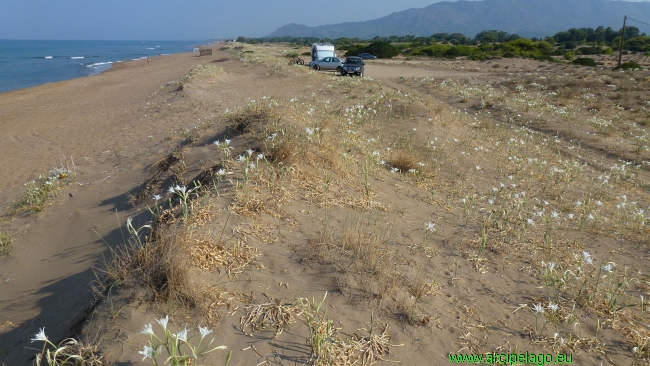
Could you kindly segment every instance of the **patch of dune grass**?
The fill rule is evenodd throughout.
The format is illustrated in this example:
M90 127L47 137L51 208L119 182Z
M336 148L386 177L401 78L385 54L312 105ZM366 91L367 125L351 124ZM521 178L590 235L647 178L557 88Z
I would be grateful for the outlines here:
M47 206L47 202L52 198L57 197L61 188L66 185L67 181L71 173L68 168L59 168L57 167L48 172L46 175L42 175L36 180L25 183L26 190L18 200L11 205L11 210L13 214L27 213L36 214L44 210Z
M0 256L8 255L11 251L11 245L13 241L13 238L8 234L4 232L0 231Z

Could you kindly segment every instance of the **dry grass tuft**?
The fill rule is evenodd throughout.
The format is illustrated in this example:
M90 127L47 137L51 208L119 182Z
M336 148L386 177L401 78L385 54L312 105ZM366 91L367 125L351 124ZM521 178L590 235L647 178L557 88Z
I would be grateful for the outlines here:
M288 325L295 323L297 317L304 314L300 307L294 304L281 304L277 299L275 303L268 303L257 305L253 305L245 307L246 315L241 317L240 324L242 332L245 332L246 328L250 327L252 332L256 332L271 328L275 329L275 334L274 338L279 336Z
M248 192L237 191L235 195L236 202L229 208L234 212L242 216L252 216L257 215L265 211L266 209L264 201L256 197L251 196Z
M245 108L229 113L226 117L229 131L234 134L238 134L246 132L252 132L252 125L263 127L274 122L277 118L271 105L262 101L260 102L250 102Z
M308 244L303 261L307 263L313 261L334 266L341 277L338 281L342 287L354 292L360 291L377 299L384 299L389 295L395 293L398 282L397 259L397 254L391 250L387 242L388 233L374 224L363 222L370 217L359 217L352 226L344 227L341 234L337 235L326 228Z
M226 274L231 275L241 273L255 261L260 255L257 249L244 244L239 240L230 248L225 247L222 243L204 239L195 239L190 249L192 258L195 265L207 271L219 270L219 267L225 267Z
M391 167L396 168L401 172L405 173L412 169L416 169L418 167L416 159L410 151L403 149L396 149L391 152L390 163L389 161Z
M190 307L195 305L197 300L195 289L189 280L190 256L187 235L183 230L179 231L172 227L156 230L148 240L142 243L137 240L130 240L127 244L112 251L112 258L104 267L97 271L106 277L102 287L107 288L115 285L124 288L145 290L150 297L150 301L163 302L173 300Z
M297 155L296 144L294 141L287 139L283 139L268 145L264 148L264 153L268 160L274 163L278 164L291 165L294 161L294 157Z

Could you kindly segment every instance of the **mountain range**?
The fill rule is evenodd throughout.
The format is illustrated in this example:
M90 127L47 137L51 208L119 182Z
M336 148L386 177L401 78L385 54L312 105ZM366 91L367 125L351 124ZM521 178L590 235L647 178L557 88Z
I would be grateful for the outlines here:
M332 38L343 37L369 39L378 36L404 35L429 36L435 33L461 33L469 37L485 30L498 30L526 37L545 37L570 28L609 26L616 30L621 29L624 15L632 16L642 22L650 23L650 2L632 2L605 0L484 0L473 1L439 2L423 8L415 8L393 13L381 18L367 21L315 26L309 26L293 23L281 27L266 37L286 36ZM631 22L627 24L637 26L641 31L650 33L650 28L640 23Z

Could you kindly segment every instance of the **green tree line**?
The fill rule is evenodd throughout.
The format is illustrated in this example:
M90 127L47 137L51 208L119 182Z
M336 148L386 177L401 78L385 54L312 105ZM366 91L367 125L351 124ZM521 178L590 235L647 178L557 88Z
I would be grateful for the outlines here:
M407 56L424 56L453 58L462 56L477 60L492 56L509 57L522 57L552 60L551 55L561 55L570 60L579 55L610 54L620 43L622 28L616 31L609 27L600 26L596 28L572 28L542 39L534 38L523 38L518 35L496 30L485 30L470 38L460 33L436 33L429 36L417 36L409 35L401 36L377 37L368 40L344 37L335 39L311 37L289 37L253 38L239 37L236 41L251 43L266 43L283 42L301 46L308 46L314 43L333 43L337 50L346 51L346 56L355 55L365 52L373 54L380 58L390 58L400 54ZM634 52L650 52L650 38L634 26L626 26L624 49Z

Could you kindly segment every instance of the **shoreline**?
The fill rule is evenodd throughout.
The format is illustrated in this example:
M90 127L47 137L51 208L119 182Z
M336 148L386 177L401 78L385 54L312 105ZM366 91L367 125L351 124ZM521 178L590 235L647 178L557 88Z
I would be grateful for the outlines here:
M87 65L82 63L78 65L82 67L77 70L76 75L65 76L57 80L41 82L37 84L27 86L23 86L7 90L0 90L0 95L11 92L69 80L78 79L99 75L113 68L114 64L122 64L128 62L150 59L187 53L195 53L198 48L212 45L222 41L217 41L209 44L193 43L187 47L192 49L192 51L172 52L166 52L153 55L146 55L135 58L130 58L126 50L123 59L115 59L109 55L98 56L80 55L76 56L72 52L72 56L68 55L55 55L45 49L43 55L37 57L33 56L27 58L29 59L34 58L47 60L62 59L78 60L81 61L85 60L89 62ZM157 41L96 41L99 42L145 42L152 43ZM67 64L65 73L75 73L71 70L66 70L72 66ZM154 50L159 48L160 46L154 47L147 47L146 50ZM103 59L102 61L92 62L93 57ZM59 41L62 42L96 42L94 41ZM7 78L7 85L9 88L13 81ZM21 42L21 40L4 40L9 42L14 41ZM30 41L40 42L40 40L25 40ZM162 42L177 42L175 41L159 41ZM161 51L165 51L164 47Z

